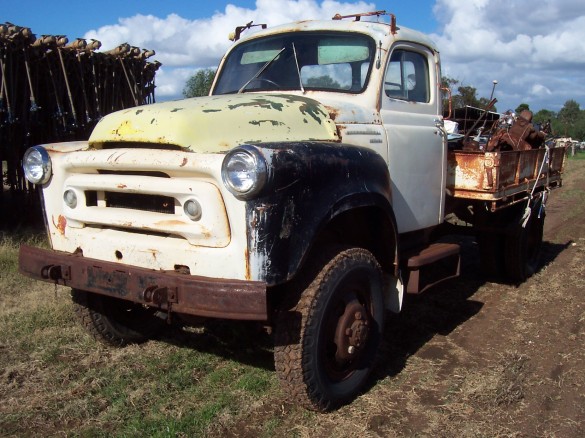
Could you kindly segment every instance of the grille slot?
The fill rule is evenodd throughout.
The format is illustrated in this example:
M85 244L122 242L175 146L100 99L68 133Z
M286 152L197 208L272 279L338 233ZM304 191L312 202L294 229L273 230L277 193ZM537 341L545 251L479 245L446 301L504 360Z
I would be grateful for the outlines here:
M104 192L105 206L113 208L122 208L135 210L168 214L175 214L175 198L159 195L142 194L111 192ZM98 195L97 191L85 191L86 206L97 206Z
M87 206L99 206L98 201L102 192L106 207L117 208L122 208L143 211L167 214L175 214L175 198L163 195L126 193L110 191L99 192L95 190L86 190L85 194ZM171 178L168 174L156 171L118 171L98 169L98 173L104 175L135 176L139 176L157 178Z

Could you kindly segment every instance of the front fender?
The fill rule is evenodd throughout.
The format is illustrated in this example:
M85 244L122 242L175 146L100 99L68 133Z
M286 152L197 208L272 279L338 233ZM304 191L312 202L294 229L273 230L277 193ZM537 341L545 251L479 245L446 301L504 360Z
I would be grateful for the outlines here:
M391 186L387 165L381 156L366 148L336 143L314 142L278 143L255 145L268 162L268 182L258 197L246 203L249 272L252 278L265 281L269 285L275 285L292 279L319 232L330 221L347 210L363 207L375 207L381 209L394 224L391 206Z

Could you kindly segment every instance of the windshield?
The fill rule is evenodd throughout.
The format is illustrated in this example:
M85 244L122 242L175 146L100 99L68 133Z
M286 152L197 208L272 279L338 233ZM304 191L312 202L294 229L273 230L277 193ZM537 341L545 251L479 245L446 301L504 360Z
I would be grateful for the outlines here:
M241 44L232 50L226 59L214 90L212 94L225 94L241 92L308 89L355 93L359 93L364 90L375 53L375 45L372 39L364 35L343 33L320 33L297 32L289 34L285 34L248 41Z

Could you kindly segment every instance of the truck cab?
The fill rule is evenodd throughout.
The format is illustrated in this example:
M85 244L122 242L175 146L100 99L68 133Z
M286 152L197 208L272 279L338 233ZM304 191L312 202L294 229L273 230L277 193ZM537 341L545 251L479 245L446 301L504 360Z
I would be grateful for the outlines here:
M326 412L352 400L364 387L377 359L387 310L400 312L404 291L418 293L459 273L459 245L435 241L437 228L444 223L447 191L451 197L480 202L475 211L484 211L489 200L494 212L509 200L543 205L543 177L518 171L513 184L497 172L511 157L478 153L451 157L443 124L439 52L424 34L397 25L393 15L379 11L320 21L304 21L257 31L237 40L222 59L209 96L130 108L102 117L88 141L32 146L22 160L28 180L39 187L51 249L21 246L19 264L21 273L40 280L71 287L74 307L79 320L98 341L117 346L146 341L166 322L189 324L194 317L259 321L271 329L274 339L275 367L285 393L294 401L311 409ZM498 261L503 248L520 260L527 255L526 242L531 242L533 253L542 235L541 213L523 218L524 226L490 240L492 227L486 226L488 255ZM530 160L516 160L534 173L545 160L537 149ZM536 178L532 194L525 181ZM563 161L555 165L558 182ZM236 38L252 24L237 28Z

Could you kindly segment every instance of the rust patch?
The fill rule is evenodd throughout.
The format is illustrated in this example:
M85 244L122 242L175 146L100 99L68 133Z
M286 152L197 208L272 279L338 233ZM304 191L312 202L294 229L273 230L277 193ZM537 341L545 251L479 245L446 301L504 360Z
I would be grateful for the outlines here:
M61 215L59 215L57 222L56 224L53 216L52 219L53 224L57 229L60 233L61 235L65 235L65 231L67 223L67 221L65 217Z
M118 183L117 188L122 189L124 189L128 186L122 183L120 184L119 185Z
M246 280L250 280L251 279L250 266L250 262L249 258L250 254L248 249L246 248L244 252L245 268L245 276Z
M169 227L177 226L181 226L185 225L185 223L181 221L175 220L167 220L163 221L160 221L154 224L157 226L165 227L166 226L171 226Z
M184 167L188 162L188 159L185 157L184 157L180 166L180 167Z
M336 120L336 119L339 115L339 109L327 106L326 107L326 108L329 113L330 118L334 121Z

